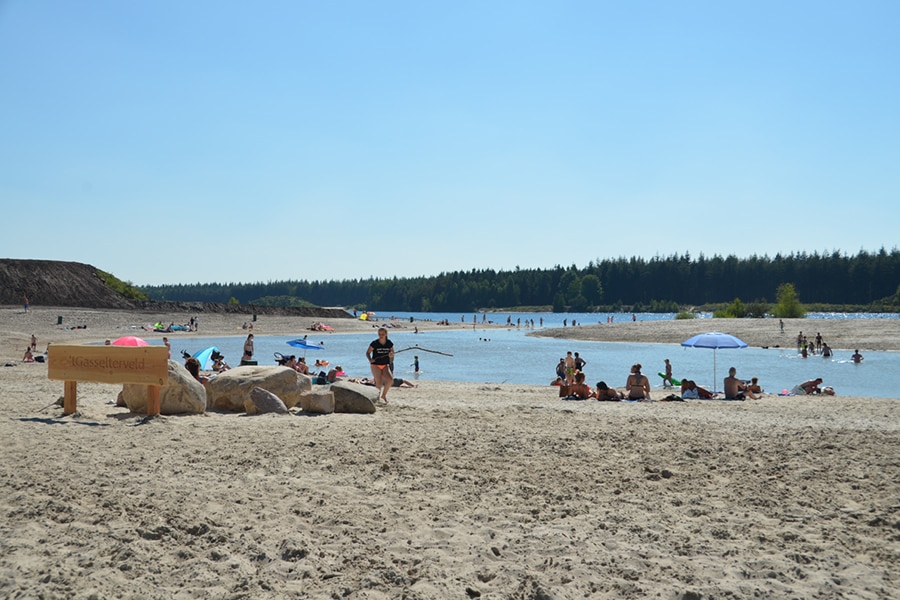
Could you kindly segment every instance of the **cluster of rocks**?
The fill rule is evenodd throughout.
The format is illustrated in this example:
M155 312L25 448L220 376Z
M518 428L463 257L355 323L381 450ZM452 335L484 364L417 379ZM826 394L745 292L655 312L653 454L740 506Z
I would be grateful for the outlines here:
M244 366L233 368L212 378L204 385L199 382L177 361L168 360L168 382L160 388L160 412L165 415L182 414L198 414L210 410L253 414L272 413L286 414L298 406L302 412L315 414L352 413L370 414L375 412L378 395L374 388L354 383L339 381L329 385L313 385L312 378L285 366ZM119 398L119 405L127 407L132 413L145 414L148 398L147 387L143 385L125 384Z

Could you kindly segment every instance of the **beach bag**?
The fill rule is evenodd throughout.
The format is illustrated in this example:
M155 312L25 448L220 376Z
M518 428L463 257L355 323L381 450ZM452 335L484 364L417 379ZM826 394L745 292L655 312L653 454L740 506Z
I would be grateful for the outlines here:
M327 384L327 373L324 371L320 371L318 375L317 376L316 383L319 385L323 385Z

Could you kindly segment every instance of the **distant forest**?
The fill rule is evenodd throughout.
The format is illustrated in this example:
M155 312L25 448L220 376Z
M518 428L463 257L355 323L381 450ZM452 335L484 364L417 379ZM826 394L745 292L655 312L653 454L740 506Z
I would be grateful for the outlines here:
M774 302L778 286L791 283L802 303L828 305L849 310L893 311L900 307L900 250L861 251L853 256L835 252L828 254L808 253L743 258L714 256L693 258L688 254L651 258L619 258L593 261L583 268L557 266L551 269L479 270L452 272L428 277L326 281L293 280L252 283L204 283L138 287L154 300L217 302L266 305L310 305L417 312L463 312L520 307L566 311L617 310L659 312L674 312L687 307L710 306L735 301L762 304Z

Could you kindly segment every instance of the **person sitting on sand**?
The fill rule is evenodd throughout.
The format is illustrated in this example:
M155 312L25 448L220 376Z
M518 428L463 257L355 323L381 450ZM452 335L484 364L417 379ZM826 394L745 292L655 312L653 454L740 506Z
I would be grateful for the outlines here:
M736 378L736 368L732 366L729 370L729 375L724 380L724 391L726 400L743 400L747 398L754 399L758 399L758 397L747 389L747 385L743 381Z
M400 378L393 378L392 387L403 388L416 388L416 385L408 380ZM368 386L375 386L375 382L373 378L367 377L362 378L349 379L350 382Z
M755 394L761 394L764 392L758 382L758 377L752 377L750 384L747 385L747 390Z
M413 383L407 380L400 378L393 378L392 387L399 388L416 388L417 386ZM372 384L374 386L374 380Z
M222 355L218 355L214 360L212 367L212 371L219 373L229 370L231 366L224 362L224 358Z
M682 380L681 394L682 398L689 399L711 399L715 396L713 393L698 385L693 380L687 379Z
M569 391L570 396L573 396L579 399L587 399L593 397L593 392L590 387L585 382L585 374L579 370L574 377L574 383L570 386Z
M32 351L30 346L26 347L25 352L23 357L23 361L27 363L31 363L35 362L34 359Z
M809 395L822 393L818 386L823 382L823 378L817 378L813 380L808 380L794 387L792 393L799 395Z
M346 375L341 366L337 364L337 366L329 370L326 376L326 381L329 383L334 383L338 377Z
M302 374L309 374L309 368L305 362L305 358L301 357L299 360L292 354L287 366Z
M204 385L208 382L209 378L204 376L201 376L200 371L200 365L199 360L193 357L189 357L185 362L185 367L194 378L199 382Z
M630 400L643 400L650 401L650 384L648 378L641 373L642 365L638 363L632 366L632 371L627 380L625 387L627 391L627 398Z
M563 385L563 381L562 377L558 376L557 376L555 380L551 381L550 385L553 386L561 386Z
M601 381L597 383L596 388L595 396L598 401L619 401L624 397L617 389L609 388L605 381Z

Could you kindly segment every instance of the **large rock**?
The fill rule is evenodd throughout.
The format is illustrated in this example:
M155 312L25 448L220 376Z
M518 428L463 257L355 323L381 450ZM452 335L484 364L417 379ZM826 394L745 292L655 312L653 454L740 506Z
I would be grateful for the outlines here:
M245 404L245 409L248 414L263 414L270 413L287 414L288 410L283 401L276 395L260 387L254 387L251 391L250 398Z
M339 413L349 413L370 414L376 412L376 402L378 398L378 390L371 386L367 386L350 382L338 381L331 385L331 390L334 395L335 405L334 412Z
M189 372L178 361L168 360L168 380L166 384L160 387L160 413L164 415L179 414L197 414L205 412L207 405L207 394L203 385L191 376ZM132 413L146 414L149 388L145 385L129 384L124 384L121 396L124 403Z
M260 387L278 396L288 409L299 403L301 394L312 387L309 378L288 367L276 366L238 366L222 373L207 383L207 408L228 411L245 411L249 400L252 404L251 393L254 387Z
M304 393L301 397L300 404L303 411L308 413L323 414L329 414L335 412L335 397L333 392L329 389L319 389Z

